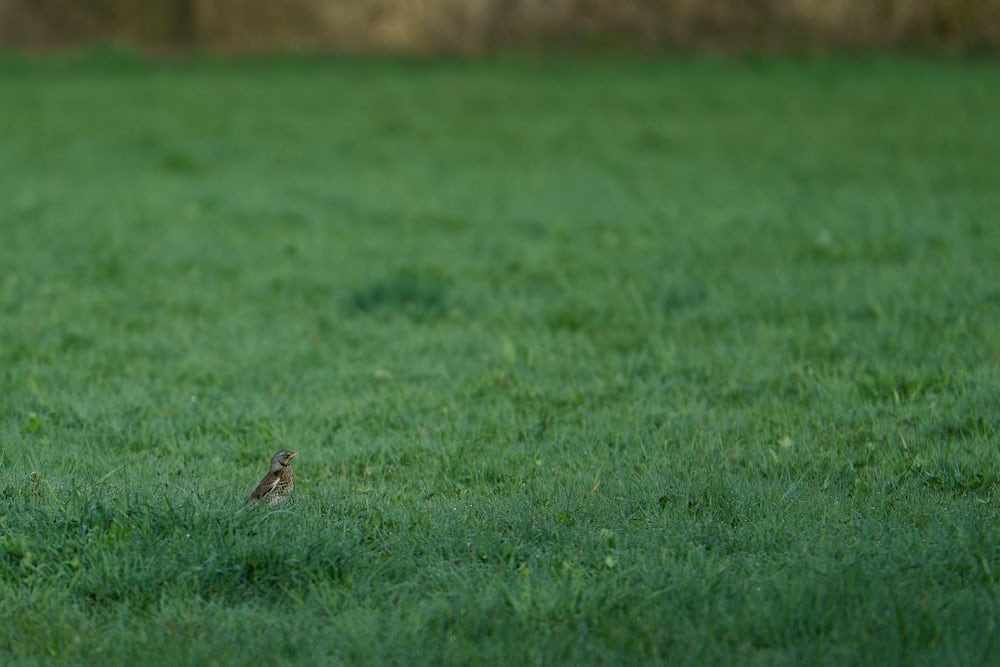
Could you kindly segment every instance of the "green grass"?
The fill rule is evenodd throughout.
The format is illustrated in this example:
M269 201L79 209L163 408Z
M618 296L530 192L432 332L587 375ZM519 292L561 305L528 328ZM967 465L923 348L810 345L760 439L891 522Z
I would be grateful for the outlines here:
M871 59L405 62L275 58L147 63L111 55L34 60L5 56L0 61L0 652L3 664L131 664L155 656L165 664L260 664L261 656L280 655L276 664L988 664L1000 661L1000 145L1000 71L995 62ZM299 450L296 498L289 507L246 509L243 503L280 447Z

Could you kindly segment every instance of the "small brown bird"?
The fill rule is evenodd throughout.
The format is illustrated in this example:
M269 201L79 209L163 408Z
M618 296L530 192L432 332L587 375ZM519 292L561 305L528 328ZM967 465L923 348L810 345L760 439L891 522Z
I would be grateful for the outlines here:
M286 450L280 450L271 458L270 470L252 493L248 501L250 505L254 505L265 499L270 505L278 504L289 499L294 490L294 477L291 466L291 460L296 457L299 453Z

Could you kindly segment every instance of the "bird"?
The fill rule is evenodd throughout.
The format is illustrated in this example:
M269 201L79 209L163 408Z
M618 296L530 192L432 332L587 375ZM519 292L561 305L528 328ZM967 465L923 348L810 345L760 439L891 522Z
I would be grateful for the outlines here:
M269 504L274 505L287 501L290 497L294 490L294 477L291 466L291 461L299 453L282 449L275 453L271 460L270 469L250 496L247 504L254 505L265 499Z

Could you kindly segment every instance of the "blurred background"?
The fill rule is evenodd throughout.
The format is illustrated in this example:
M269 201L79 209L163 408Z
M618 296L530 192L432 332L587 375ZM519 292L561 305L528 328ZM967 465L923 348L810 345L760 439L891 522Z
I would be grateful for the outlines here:
M451 53L474 54L508 50L601 49L729 51L803 51L894 49L922 51L996 52L1000 41L1000 0L0 0L0 47L33 50L65 49L94 44L113 43L155 51L215 50L224 51L314 50L355 53Z

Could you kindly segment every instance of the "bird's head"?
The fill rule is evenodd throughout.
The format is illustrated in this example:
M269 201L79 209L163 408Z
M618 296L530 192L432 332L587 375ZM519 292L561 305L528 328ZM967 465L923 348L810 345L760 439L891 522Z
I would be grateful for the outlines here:
M283 449L275 453L271 461L270 471L274 473L280 472L282 468L290 465L292 459L298 455L298 452L294 452Z

